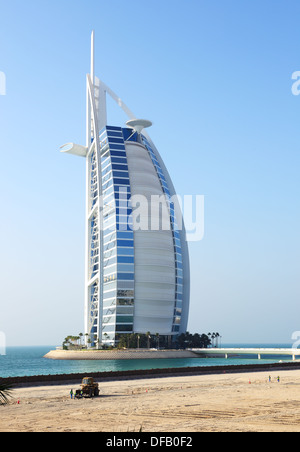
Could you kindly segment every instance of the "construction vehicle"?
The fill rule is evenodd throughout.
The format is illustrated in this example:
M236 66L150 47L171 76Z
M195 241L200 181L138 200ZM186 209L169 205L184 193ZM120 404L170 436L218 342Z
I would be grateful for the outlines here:
M76 390L75 398L80 398L84 397L87 398L98 397L99 395L99 387L98 383L95 383L93 378L91 377L84 377L81 384L81 390Z

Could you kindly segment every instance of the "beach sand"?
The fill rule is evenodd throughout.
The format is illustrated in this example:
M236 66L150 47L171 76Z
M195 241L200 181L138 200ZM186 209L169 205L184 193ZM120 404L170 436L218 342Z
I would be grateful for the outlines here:
M300 432L300 369L291 371L192 376L185 376L105 382L100 383L101 397L93 399L70 400L69 391L80 388L75 385L27 387L14 389L14 398L8 406L0 407L0 432L139 432L141 428L143 432ZM276 382L279 374L281 383ZM269 374L273 379L269 384Z

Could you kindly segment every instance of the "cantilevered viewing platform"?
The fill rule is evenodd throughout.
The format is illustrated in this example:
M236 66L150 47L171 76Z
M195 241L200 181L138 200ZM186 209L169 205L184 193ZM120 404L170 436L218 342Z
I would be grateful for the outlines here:
M247 356L256 355L259 360L263 357L274 356L283 357L290 356L294 362L300 355L300 349L286 348L219 348L197 349L194 348L189 350L193 351L193 352L206 357L225 357L226 359L232 356Z

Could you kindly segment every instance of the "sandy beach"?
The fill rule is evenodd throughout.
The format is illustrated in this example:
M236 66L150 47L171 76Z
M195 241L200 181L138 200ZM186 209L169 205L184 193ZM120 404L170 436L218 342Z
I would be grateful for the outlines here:
M69 390L79 388L74 385L24 387L14 389L14 398L8 406L0 407L0 432L137 432L142 428L142 432L300 432L300 370L265 373L263 372L245 374L184 376L123 381L101 382L101 397L93 399L70 400ZM279 374L281 383L276 382ZM269 375L273 378L269 384Z

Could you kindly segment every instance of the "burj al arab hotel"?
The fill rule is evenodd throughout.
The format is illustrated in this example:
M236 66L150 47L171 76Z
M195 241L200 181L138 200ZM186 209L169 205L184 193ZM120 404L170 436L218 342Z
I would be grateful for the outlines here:
M112 90L95 76L94 69L94 31L92 37L91 64L91 73L87 75L86 146L72 143L62 146L61 152L75 155L84 158L86 162L86 252L85 275L85 332L88 344L115 344L122 335L134 333L173 336L186 332L189 312L190 284L189 253L183 221L180 228L173 200L176 195L171 179L159 153L145 130L153 124L149 121L138 119ZM111 96L128 116L128 121L123 128L108 124L107 117L107 95ZM160 199L161 209L150 209L150 199ZM141 211L141 201L148 203L148 208ZM148 222L144 221L150 210L152 215ZM154 225L164 223L164 227L150 227Z

